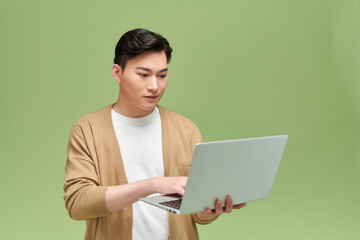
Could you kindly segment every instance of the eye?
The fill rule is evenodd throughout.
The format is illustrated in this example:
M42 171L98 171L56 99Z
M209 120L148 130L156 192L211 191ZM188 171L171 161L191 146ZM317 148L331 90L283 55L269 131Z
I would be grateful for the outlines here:
M147 77L149 75L145 73L138 73L139 76L143 77Z
M164 78L168 75L165 74L163 74L158 76L161 78Z

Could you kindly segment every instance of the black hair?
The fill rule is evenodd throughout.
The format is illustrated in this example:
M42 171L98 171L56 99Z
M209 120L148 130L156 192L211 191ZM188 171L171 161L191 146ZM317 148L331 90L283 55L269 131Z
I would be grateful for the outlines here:
M134 29L129 31L122 35L117 44L115 50L114 64L119 64L124 72L127 61L147 51L161 52L164 51L167 59L167 63L169 63L171 58L172 49L169 44L167 40L159 34L157 34L146 29L137 28L139 29Z

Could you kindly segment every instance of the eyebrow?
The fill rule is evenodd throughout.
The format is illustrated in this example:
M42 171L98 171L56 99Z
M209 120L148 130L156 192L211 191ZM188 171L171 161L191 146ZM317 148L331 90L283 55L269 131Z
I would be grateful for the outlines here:
M145 71L150 71L148 72L153 71L151 69L143 67L137 67L136 69L144 70ZM168 68L166 68L159 71L160 72L164 72L168 71Z

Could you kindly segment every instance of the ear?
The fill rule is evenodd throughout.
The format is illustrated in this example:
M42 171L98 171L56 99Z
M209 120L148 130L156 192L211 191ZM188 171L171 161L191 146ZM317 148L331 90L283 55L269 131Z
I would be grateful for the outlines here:
M120 82L121 77L120 76L122 75L122 71L121 67L118 64L114 64L112 67L112 74L115 79L119 84Z

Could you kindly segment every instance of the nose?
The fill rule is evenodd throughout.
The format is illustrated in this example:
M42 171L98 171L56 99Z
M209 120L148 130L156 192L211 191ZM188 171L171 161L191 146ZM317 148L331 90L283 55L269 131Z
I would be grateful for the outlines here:
M159 88L158 82L156 76L155 76L151 78L149 78L148 87L147 85L147 90L152 93L155 94L158 92Z

